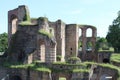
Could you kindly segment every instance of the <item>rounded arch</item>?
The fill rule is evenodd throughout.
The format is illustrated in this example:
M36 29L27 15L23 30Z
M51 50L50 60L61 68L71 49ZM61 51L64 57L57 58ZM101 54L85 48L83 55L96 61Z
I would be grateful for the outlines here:
M92 30L93 32L92 28L87 28L86 31L86 37L92 37Z
M22 80L20 76L16 75L14 76L13 76L9 79L12 80Z
M12 23L12 20L16 18L18 19L18 16L14 14L11 14L9 20L10 23Z
M39 52L40 60L43 62L45 62L45 41L43 39L39 39L39 50L40 54Z
M10 23L11 27L11 33L13 34L17 31L17 27L18 17L15 15L13 13L10 17L10 21L11 25Z
M52 38L48 38L47 36L41 34L39 35L38 36L38 42L37 47L39 48L38 51L38 55L39 57L38 58L43 62L56 62L56 42L53 41Z
M86 31L86 37L96 37L96 27L89 25L85 25Z

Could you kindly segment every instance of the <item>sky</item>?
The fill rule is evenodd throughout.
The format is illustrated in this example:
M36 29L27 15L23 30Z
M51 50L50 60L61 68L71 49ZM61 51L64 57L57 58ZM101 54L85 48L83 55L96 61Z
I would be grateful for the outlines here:
M60 19L67 24L75 24L73 23L79 24L83 24L92 25L96 27L97 29L97 36L101 37L105 37L108 31L109 24L110 25L111 25L113 20L117 17L117 13L120 9L120 0L1 0L0 3L0 33L7 32L8 30L8 11L18 7L20 5L24 5L28 6L30 12L30 16L33 18L44 17L44 16L48 18L51 21L58 21L56 20Z

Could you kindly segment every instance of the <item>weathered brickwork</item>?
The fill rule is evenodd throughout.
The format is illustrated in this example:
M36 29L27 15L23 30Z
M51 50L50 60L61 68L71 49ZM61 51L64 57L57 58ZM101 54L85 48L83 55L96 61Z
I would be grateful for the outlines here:
M108 54L105 55L101 53L98 53L98 57L95 53L96 33L97 29L93 26L88 25L68 24L64 23L62 20L58 20L54 22L49 21L48 18L44 17L34 18L30 18L28 9L26 6L22 5L15 9L8 11L8 49L5 53L5 57L4 59L0 57L0 65L4 65L3 64L4 61L8 61L11 63L17 63L28 64L35 63L36 66L32 67L31 66L23 68L11 68L7 68L0 66L0 80L58 80L62 77L66 79L67 80L103 80L104 76L113 76L112 80L117 80L117 75L116 77L117 72L116 70L105 68L97 65L96 67L90 65L90 70L88 70L89 64L88 66L80 64L77 64L83 61L94 61L103 62L104 58L110 58L110 55ZM76 59L66 64L58 63L59 64L53 63L57 61L57 57L60 57L59 61L64 62L70 61L68 60L71 59ZM86 34L89 27L92 31L92 36L87 38ZM41 66L50 70L51 71L46 71L38 69L38 67L42 67ZM87 49L87 43L91 41L91 49ZM78 47L78 43L80 39L81 41L81 51ZM79 36L79 29L81 29L81 36ZM37 63L38 59L42 63ZM37 69L33 69L36 68L37 66ZM98 58L98 59L95 58L99 57ZM118 65L115 63L114 63L114 64Z

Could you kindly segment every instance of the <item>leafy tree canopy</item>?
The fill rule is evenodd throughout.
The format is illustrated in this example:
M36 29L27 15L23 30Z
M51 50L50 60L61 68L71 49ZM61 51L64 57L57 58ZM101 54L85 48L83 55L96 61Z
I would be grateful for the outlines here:
M0 35L0 52L4 52L8 47L8 34L7 33L3 33L1 34Z
M111 44L114 48L115 52L120 52L120 10L118 13L118 17L114 20L113 21L112 25L109 26L109 30L107 34L106 38L109 43L111 43Z

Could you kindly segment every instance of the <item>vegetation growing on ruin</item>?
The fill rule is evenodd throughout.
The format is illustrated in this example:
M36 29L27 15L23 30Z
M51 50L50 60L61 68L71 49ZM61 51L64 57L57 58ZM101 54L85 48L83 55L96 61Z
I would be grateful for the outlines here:
M67 63L77 64L81 62L80 58L76 57L70 57L69 59L68 57Z
M58 55L57 54L56 59L57 61L61 61L62 56Z
M28 11L27 7L24 8L26 8L25 13L25 17L24 15L23 21L30 21L29 9Z
M92 64L96 65L106 68L112 69L118 71L118 75L117 73L118 76L118 79L116 80L120 80L120 68L111 64L107 63L109 64L101 63L89 62L84 62L84 64L89 65L94 65Z
M29 67L33 70L44 72L50 72L52 71L48 68L44 66L40 66L34 65L36 66Z
M39 17L38 19L42 21L48 21L48 18L46 17Z
M105 49L99 48L98 52L114 52L114 48L110 47L109 49Z
M6 62L2 65L5 67L10 68L23 69L28 69L28 68L32 70L44 72L50 72L52 71L48 68L44 66L39 66L35 64L25 64L17 63L13 64L8 62Z
M120 63L120 53L114 53L116 54L112 54L110 60L116 62Z
M48 32L44 29L40 29L39 32L39 34L41 34L50 38L54 37L53 36L52 34Z
M89 69L73 69L72 73L73 72L81 72L82 73L89 72Z
M61 65L72 66L81 66L86 67L88 65L81 63L76 64L72 64L65 62L54 62L53 64L57 65Z
M34 25L38 25L33 23L32 23L29 21L21 21L23 22L19 23L19 25L24 26Z
M38 25L36 24L31 23L31 19L29 13L29 11L27 9L26 7L25 17L24 15L23 21L18 24L22 26L33 25Z

